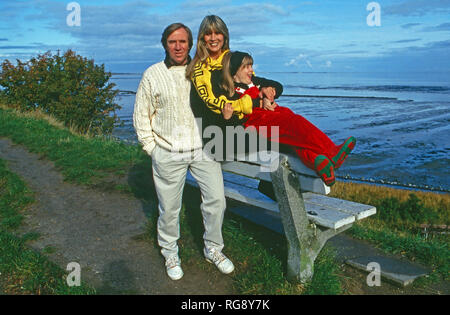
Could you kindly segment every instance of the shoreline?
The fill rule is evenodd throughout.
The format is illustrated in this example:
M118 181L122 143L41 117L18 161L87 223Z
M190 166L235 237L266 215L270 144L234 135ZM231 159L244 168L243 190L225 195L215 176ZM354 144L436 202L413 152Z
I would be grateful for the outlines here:
M342 182L346 182L358 184L362 184L373 185L373 186L389 188L401 190L405 190L413 192L417 191L418 192L430 193L443 194L449 194L450 190L443 189L439 188L435 188L433 187L429 188L413 184L390 183L383 180L366 179L348 178L348 176L335 176Z

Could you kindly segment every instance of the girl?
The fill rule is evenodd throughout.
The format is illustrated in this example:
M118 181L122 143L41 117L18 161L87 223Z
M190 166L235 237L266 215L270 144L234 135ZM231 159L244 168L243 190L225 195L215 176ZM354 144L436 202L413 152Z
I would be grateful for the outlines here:
M258 131L260 126L279 126L279 138L271 139L270 131L267 136L270 140L291 146L305 165L316 171L326 184L330 186L335 182L334 170L340 167L347 156L354 147L356 140L352 137L348 138L342 145L336 146L326 135L300 115L295 114L287 108L278 106L274 101L282 92L282 86L277 82L253 76L253 60L249 54L237 52L231 54L229 50L229 37L228 30L224 22L219 17L213 15L203 18L198 34L196 55L188 66L186 75L192 81L191 98L191 105L194 116L202 118L202 126L204 130L211 125L223 127L230 124L234 125L241 124L246 128L252 125ZM210 140L203 137L204 143Z
M249 54L242 52L233 52L230 57L224 58L224 64L223 71L214 73L211 82L214 95L228 95L231 100L241 98L245 95L249 95L254 102L252 113L244 115L241 123L246 128L252 126L258 131L261 126L279 126L279 139L271 138L270 128L265 128L268 133L269 140L292 146L304 164L315 171L327 185L332 186L335 182L334 170L340 167L348 155L354 148L356 141L355 137L350 137L342 144L338 146L320 130L302 116L294 113L289 108L279 106L262 97L258 87L265 84L266 79L253 76L253 59ZM231 119L236 112L233 107L227 104L222 111L223 116L226 120Z

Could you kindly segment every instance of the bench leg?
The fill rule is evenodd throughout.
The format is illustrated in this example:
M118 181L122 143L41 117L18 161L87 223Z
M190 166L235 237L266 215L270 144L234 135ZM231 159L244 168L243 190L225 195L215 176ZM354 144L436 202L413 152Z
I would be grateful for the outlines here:
M309 223L302 195L298 178L295 172L290 170L286 157L282 156L277 169L271 173L271 177L279 207L282 221L288 244L288 248L287 277L289 281L297 283L306 283L312 280L314 272L314 262L327 240L351 226L351 224L335 231L327 229L323 230Z

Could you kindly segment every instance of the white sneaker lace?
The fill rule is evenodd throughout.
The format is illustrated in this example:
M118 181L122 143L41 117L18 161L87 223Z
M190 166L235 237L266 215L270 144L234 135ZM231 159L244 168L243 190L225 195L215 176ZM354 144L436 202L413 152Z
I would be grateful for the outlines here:
M179 257L177 256L170 256L166 261L166 267L170 269L180 265Z
M210 252L212 260L215 264L219 264L223 261L227 259L225 255L218 251L214 249L212 250L210 250Z

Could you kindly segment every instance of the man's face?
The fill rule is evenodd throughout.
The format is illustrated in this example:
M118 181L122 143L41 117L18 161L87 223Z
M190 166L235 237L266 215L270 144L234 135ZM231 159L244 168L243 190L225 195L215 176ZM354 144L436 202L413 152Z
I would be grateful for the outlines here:
M171 60L172 60L173 64L178 65L183 65L187 63L187 59L189 51L189 44L188 35L187 31L183 28L179 28L170 34L167 39L167 51Z

